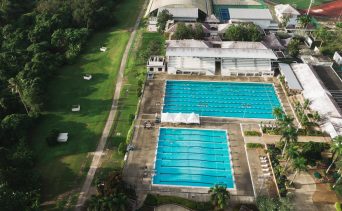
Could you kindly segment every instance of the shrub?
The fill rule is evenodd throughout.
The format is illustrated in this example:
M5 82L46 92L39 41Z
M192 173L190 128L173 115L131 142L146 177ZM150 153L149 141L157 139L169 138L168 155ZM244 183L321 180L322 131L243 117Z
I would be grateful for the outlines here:
M264 145L263 144L253 143L248 143L246 144L247 148L253 149L254 148L264 148Z
M49 134L46 138L46 141L49 146L56 146L59 142L57 140L59 133L60 133L58 129L55 129L51 130Z
M341 204L338 202L336 202L335 205L336 211L342 211Z
M125 142L121 142L118 147L118 153L122 155L126 153L127 145Z
M231 25L227 30L224 35L224 37L226 40L235 41L260 41L262 40L262 36L258 28L255 24L251 23L240 23L242 24Z
M247 136L261 136L262 135L261 132L255 131L246 131L243 133Z
M135 115L133 114L129 114L129 125L133 125L132 124L135 118Z
M299 53L299 49L300 41L297 39L292 39L288 45L288 53L293 57L297 57Z

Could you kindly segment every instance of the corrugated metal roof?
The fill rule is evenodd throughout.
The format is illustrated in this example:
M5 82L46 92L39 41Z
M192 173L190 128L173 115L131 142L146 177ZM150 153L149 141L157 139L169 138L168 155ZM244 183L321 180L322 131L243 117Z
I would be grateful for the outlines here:
M203 12L207 14L209 13L208 11L207 4L206 0L153 0L149 13L157 9L164 8L197 8Z
M272 59L277 59L277 58L273 51L268 49L242 49L220 48L205 48L185 47L168 47L166 51L166 55L168 56L187 57L195 57L218 58L239 58Z
M236 19L247 20L245 19L252 20L271 20L273 19L271 14L269 10L267 9L252 9L234 8L230 8L229 10L230 18L232 19Z
M199 15L198 13L199 13L197 8L167 8L168 12L173 15L173 18L192 18L197 19ZM159 9L159 12L163 11L164 9L160 8L162 9Z
M280 4L278 5L277 5L274 7L275 11L276 11L282 14L287 14L300 15L300 13L290 5L288 4Z
M279 63L279 66L281 74L284 76L289 88L293 90L298 90L302 91L303 89L301 85L293 71L290 65L283 63Z

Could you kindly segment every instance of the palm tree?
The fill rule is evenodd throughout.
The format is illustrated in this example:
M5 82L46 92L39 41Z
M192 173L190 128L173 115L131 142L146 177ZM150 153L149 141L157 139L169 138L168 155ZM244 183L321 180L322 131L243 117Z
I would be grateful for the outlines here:
M298 140L298 134L296 128L292 126L294 125L289 125L289 126L283 129L282 132L282 136L280 140L281 141L285 141L285 143L282 152L282 157L284 157L285 153L286 148L287 150L287 145L290 143L296 143Z
M293 160L299 156L299 150L298 152L299 146L295 145L296 144L291 144L286 151L286 154L285 155L287 159L284 167L284 171L286 171L287 166L290 160Z
M292 166L295 171L295 173L293 179L291 180L290 185L292 184L296 177L298 173L302 172L300 171L305 171L307 169L306 166L306 159L303 157L299 157L295 159L294 158L292 165Z
M102 205L100 200L99 197L98 197L94 195L93 195L89 198L91 199L88 199L86 204L87 208L87 211L100 211L101 209L101 205Z
M118 193L120 194L115 195L113 199L114 201L114 205L115 209L113 210L120 211L126 211L128 206L128 199L126 195L122 193Z
M333 186L334 189L338 183L339 184L340 181L342 177L341 171L342 165L342 160L340 160L336 162L336 166L338 169L337 174L338 172L339 176L337 180L335 182Z
M9 87L12 93L18 93L21 101L25 108L27 114L29 114L29 112L27 106L24 101L23 98L21 82L16 78L11 78L9 80L8 79Z
M230 194L227 190L225 185L220 185L216 184L213 188L212 186L209 191L207 192L211 194L210 199L215 208L215 210L224 210L228 205L228 201L230 198Z
M272 112L276 119L278 120L282 119L284 113L283 112L282 108L281 107L277 107L273 109L273 112Z
M330 150L333 154L332 155L332 161L327 170L326 169L326 173L328 173L330 169L338 158L342 155L342 136L338 136L334 138L333 141L330 146Z
M302 27L303 28L307 29L306 28L309 23L311 23L312 19L312 17L310 15L303 15L299 17L298 20L298 21Z

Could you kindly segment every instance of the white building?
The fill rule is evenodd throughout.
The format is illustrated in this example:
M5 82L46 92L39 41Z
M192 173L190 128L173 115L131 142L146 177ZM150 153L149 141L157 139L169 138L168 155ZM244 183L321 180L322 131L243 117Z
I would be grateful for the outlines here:
M297 18L300 14L299 12L290 5L288 4L279 4L274 7L275 13L278 20L281 24L283 22L285 17L289 17L289 21L286 27L292 26L290 27L296 27L297 25Z
M340 52L335 52L334 57L333 55L333 59L338 65L342 65L342 53Z
M168 10L173 16L173 19L179 21L195 21L199 18L201 13L205 16L210 15L211 11L211 5L208 0L150 0L146 15L150 15L154 13L159 13L164 10Z
M270 28L278 26L273 23L273 18L269 10L270 9L256 9L246 8L248 9L242 8L230 8L229 11L230 19L230 23L245 22L253 23L264 29Z
M341 112L339 108L328 89L324 85L315 72L311 66L307 64L292 64L291 66L301 84L303 88L302 94L306 100L307 98L311 102L309 106L312 110L317 111L322 118L322 121L320 125L321 129L329 134L333 138L339 135L342 135L342 117Z
M276 55L274 54L272 50L266 48L262 43L256 42L209 42L194 40L171 40L167 42L168 47L166 51L168 71L169 74L200 74L211 75L234 76L273 76L274 72L271 66L272 61L277 59Z
M164 72L165 70L166 63L165 62L165 58L160 56L151 56L148 61L147 64L147 71L150 72L156 72L154 73L160 72Z

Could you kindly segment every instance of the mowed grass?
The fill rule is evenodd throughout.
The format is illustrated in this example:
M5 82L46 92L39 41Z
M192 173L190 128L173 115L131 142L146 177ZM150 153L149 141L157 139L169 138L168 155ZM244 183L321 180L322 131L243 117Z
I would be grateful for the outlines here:
M278 4L290 4L298 9L308 9L308 8L310 4L310 0L270 0ZM324 3L332 2L334 0L315 0L312 6L316 6L320 5Z
M159 40L164 42L163 36L158 33L152 33L144 32L143 29L138 31L134 44L134 48L131 50L127 66L124 77L125 81L121 94L119 101L119 107L118 114L113 128L112 137L108 140L106 148L106 156L104 156L102 164L100 169L96 176L101 177L105 175L110 171L121 168L123 157L123 155L119 154L117 149L119 144L126 141L127 136L130 125L129 116L136 113L138 104L139 98L137 94L138 84L138 80L146 78L146 62L139 58L139 53L146 49L150 42L154 40Z
M133 26L143 4L144 0L123 0L116 10L117 22L115 28L111 28L93 35L85 47L84 52L79 58L74 65L66 66L58 71L57 76L50 81L47 91L47 95L48 99L46 109L41 118L32 135L32 143L37 159L38 164L37 169L42 174L42 195L43 201L50 200L54 200L62 194L66 194L82 185L83 181L88 170L92 156L88 153L95 150L110 110L116 79L122 56L130 35L128 28ZM69 132L69 138L68 143L53 147L48 147L45 141L46 137L52 129L58 129L62 132ZM75 113L71 112L71 107L76 104L81 104L81 111ZM87 81L82 79L84 74L91 74L94 79ZM109 47L107 52L100 52L99 48L103 46Z

